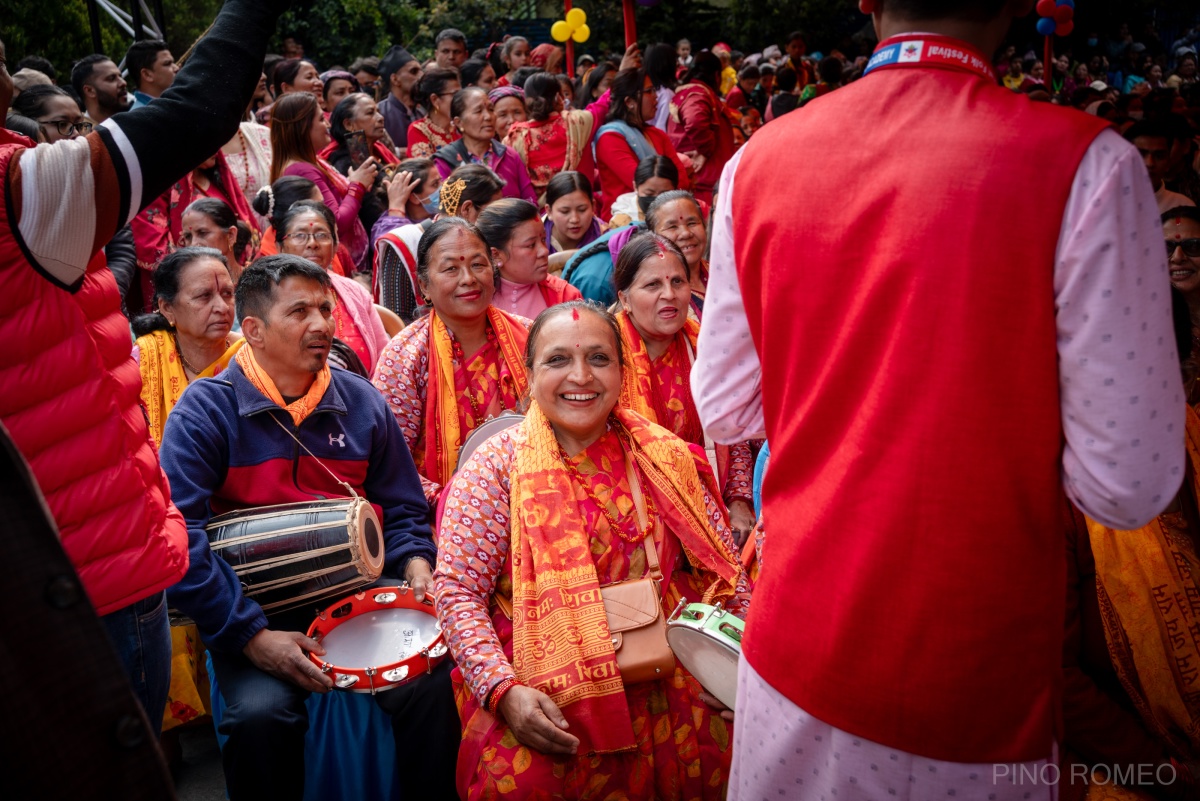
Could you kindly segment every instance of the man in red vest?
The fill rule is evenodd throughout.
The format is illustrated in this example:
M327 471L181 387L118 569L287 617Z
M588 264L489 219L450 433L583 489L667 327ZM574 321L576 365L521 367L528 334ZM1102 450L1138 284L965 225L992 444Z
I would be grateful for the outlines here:
M169 683L170 645L164 590L184 576L188 566L187 529L171 498L139 401L140 379L116 284L100 250L137 212L200 162L213 155L233 135L259 77L267 40L288 0L229 0L169 89L151 105L108 119L88 135L34 147L33 141L0 128L0 332L6 345L0 352L0 418L32 470L83 587L71 576L58 577L45 588L48 600L59 609L91 601L102 620L154 728L161 724ZM13 92L0 42L0 116L6 112Z
M1049 799L1055 791L1055 750L1065 592L1060 506L1063 494L1106 526L1134 529L1162 511L1183 479L1183 395L1172 333L1168 278L1153 193L1137 151L1097 118L1029 100L998 85L990 61L1015 16L1030 12L1034 0L866 0L881 41L863 78L760 130L725 169L714 215L711 274L692 386L708 434L721 443L768 435L772 459L763 490L766 539L741 664L730 798ZM796 186L810 197L839 196L839 203L819 214L795 214Z

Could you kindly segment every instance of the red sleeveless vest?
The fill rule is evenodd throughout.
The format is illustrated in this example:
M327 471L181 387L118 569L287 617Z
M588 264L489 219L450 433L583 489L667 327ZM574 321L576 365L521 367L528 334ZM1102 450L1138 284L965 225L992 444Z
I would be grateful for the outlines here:
M127 321L121 314L118 289L100 250L89 263L81 288L73 295L53 284L29 263L13 232L7 172L21 145L0 144L0 272L5 290L0 295L0 336L7 344L0 352L0 418L29 464L58 526L61 540L99 614L113 612L178 582L188 568L187 527L169 499L169 488L158 462L139 401L141 382L137 364L131 359L131 336Z
M763 396L772 457L764 488L765 570L756 586L743 652L762 677L804 710L840 729L906 752L956 762L1022 761L1050 757L1056 722L1064 609L1064 547L1058 517L1061 448L1053 275L1063 211L1081 157L1105 123L1080 113L1030 101L962 68L923 65L880 70L761 129L747 146L736 174L732 200L737 265L751 331L763 365L786 365L763 371Z

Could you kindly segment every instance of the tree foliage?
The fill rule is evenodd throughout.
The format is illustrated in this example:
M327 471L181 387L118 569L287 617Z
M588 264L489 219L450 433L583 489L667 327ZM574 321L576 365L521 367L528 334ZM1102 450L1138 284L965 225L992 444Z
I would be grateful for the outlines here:
M419 39L418 34L424 14L409 0L299 0L281 17L274 45L278 53L283 36L296 36L303 44L307 55L316 59L323 69L334 64L346 66L358 56L381 55L393 44L411 45Z
M0 0L0 38L5 44L9 64L14 65L26 55L40 55L49 59L58 71L59 83L68 83L71 65L80 58L94 52L85 0L55 0L51 2L34 2L30 0ZM101 26L103 51L120 59L130 43L130 37L106 15L101 14Z
M472 49L500 39L516 20L528 20L539 15L538 0L296 0L291 10L284 14L270 48L278 53L284 36L295 35L324 69L333 64L346 65L360 55L382 55L391 44L403 44L423 59L432 54L434 35L444 27L457 27L465 33ZM804 30L811 49L852 48L849 37L864 28L868 19L857 12L855 0L731 0L719 6L712 0L663 0L654 7L637 6L639 42L646 43L691 38L697 50L723 40L744 53L757 52L769 43L781 44L791 30ZM64 78L75 60L93 51L85 0L0 0L0 33L12 64L29 53L49 57ZM1120 21L1154 19L1159 28L1185 27L1179 17L1195 14L1162 0L1078 0L1077 38L1091 28L1110 35ZM168 45L179 56L203 33L221 6L221 0L164 0ZM591 40L575 49L596 54L617 54L624 49L622 5L614 0L576 0L588 13ZM100 13L103 51L119 62L131 39L107 14ZM1032 33L1033 20L1029 18L1017 22L1011 39L1023 45L1038 40ZM541 5L540 14L561 14L561 1ZM120 7L129 8L133 0L115 0Z

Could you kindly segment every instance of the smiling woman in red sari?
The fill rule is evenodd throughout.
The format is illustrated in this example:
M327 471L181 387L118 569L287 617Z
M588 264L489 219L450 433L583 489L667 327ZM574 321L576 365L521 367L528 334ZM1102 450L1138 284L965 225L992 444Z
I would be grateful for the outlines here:
M515 407L526 391L527 381L523 355L529 321L500 311L491 304L495 292L494 269L486 241L473 224L455 216L437 220L421 237L417 250L417 276L420 290L433 310L402 330L386 347L373 376L374 385L382 392L399 423L418 470L425 481L426 494L432 509L456 465L459 450L466 436L488 418Z
M661 427L619 405L622 385L621 339L611 314L578 300L544 311L530 332L527 355L532 403L523 423L488 440L467 461L450 486L440 524L434 603L457 665L453 674L464 731L456 779L463 799L524 798L723 799L731 754L731 724L703 699L700 686L681 665L663 679L626 683L618 669L600 587L648 576L646 539L653 541L663 575L660 601L668 611L681 599L721 602L742 616L750 600L704 455Z
M664 426L688 442L705 448L720 480L724 500L738 544L744 543L755 523L752 502L753 455L748 442L729 446L707 444L691 393L689 378L699 331L699 322L688 317L690 294L690 269L685 257L674 243L649 231L632 237L619 254L613 277L621 310L617 317L628 363L621 399L623 405Z

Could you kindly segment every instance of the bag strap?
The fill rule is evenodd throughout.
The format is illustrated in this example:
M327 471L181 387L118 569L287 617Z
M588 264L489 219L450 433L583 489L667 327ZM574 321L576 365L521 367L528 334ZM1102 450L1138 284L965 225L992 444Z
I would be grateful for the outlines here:
M623 447L623 451L627 473L627 477L633 497L640 528L645 531L644 545L647 558L647 564L652 579L661 583L663 577L653 536L654 529L648 529L646 507L640 484L633 465L633 460L629 450Z

